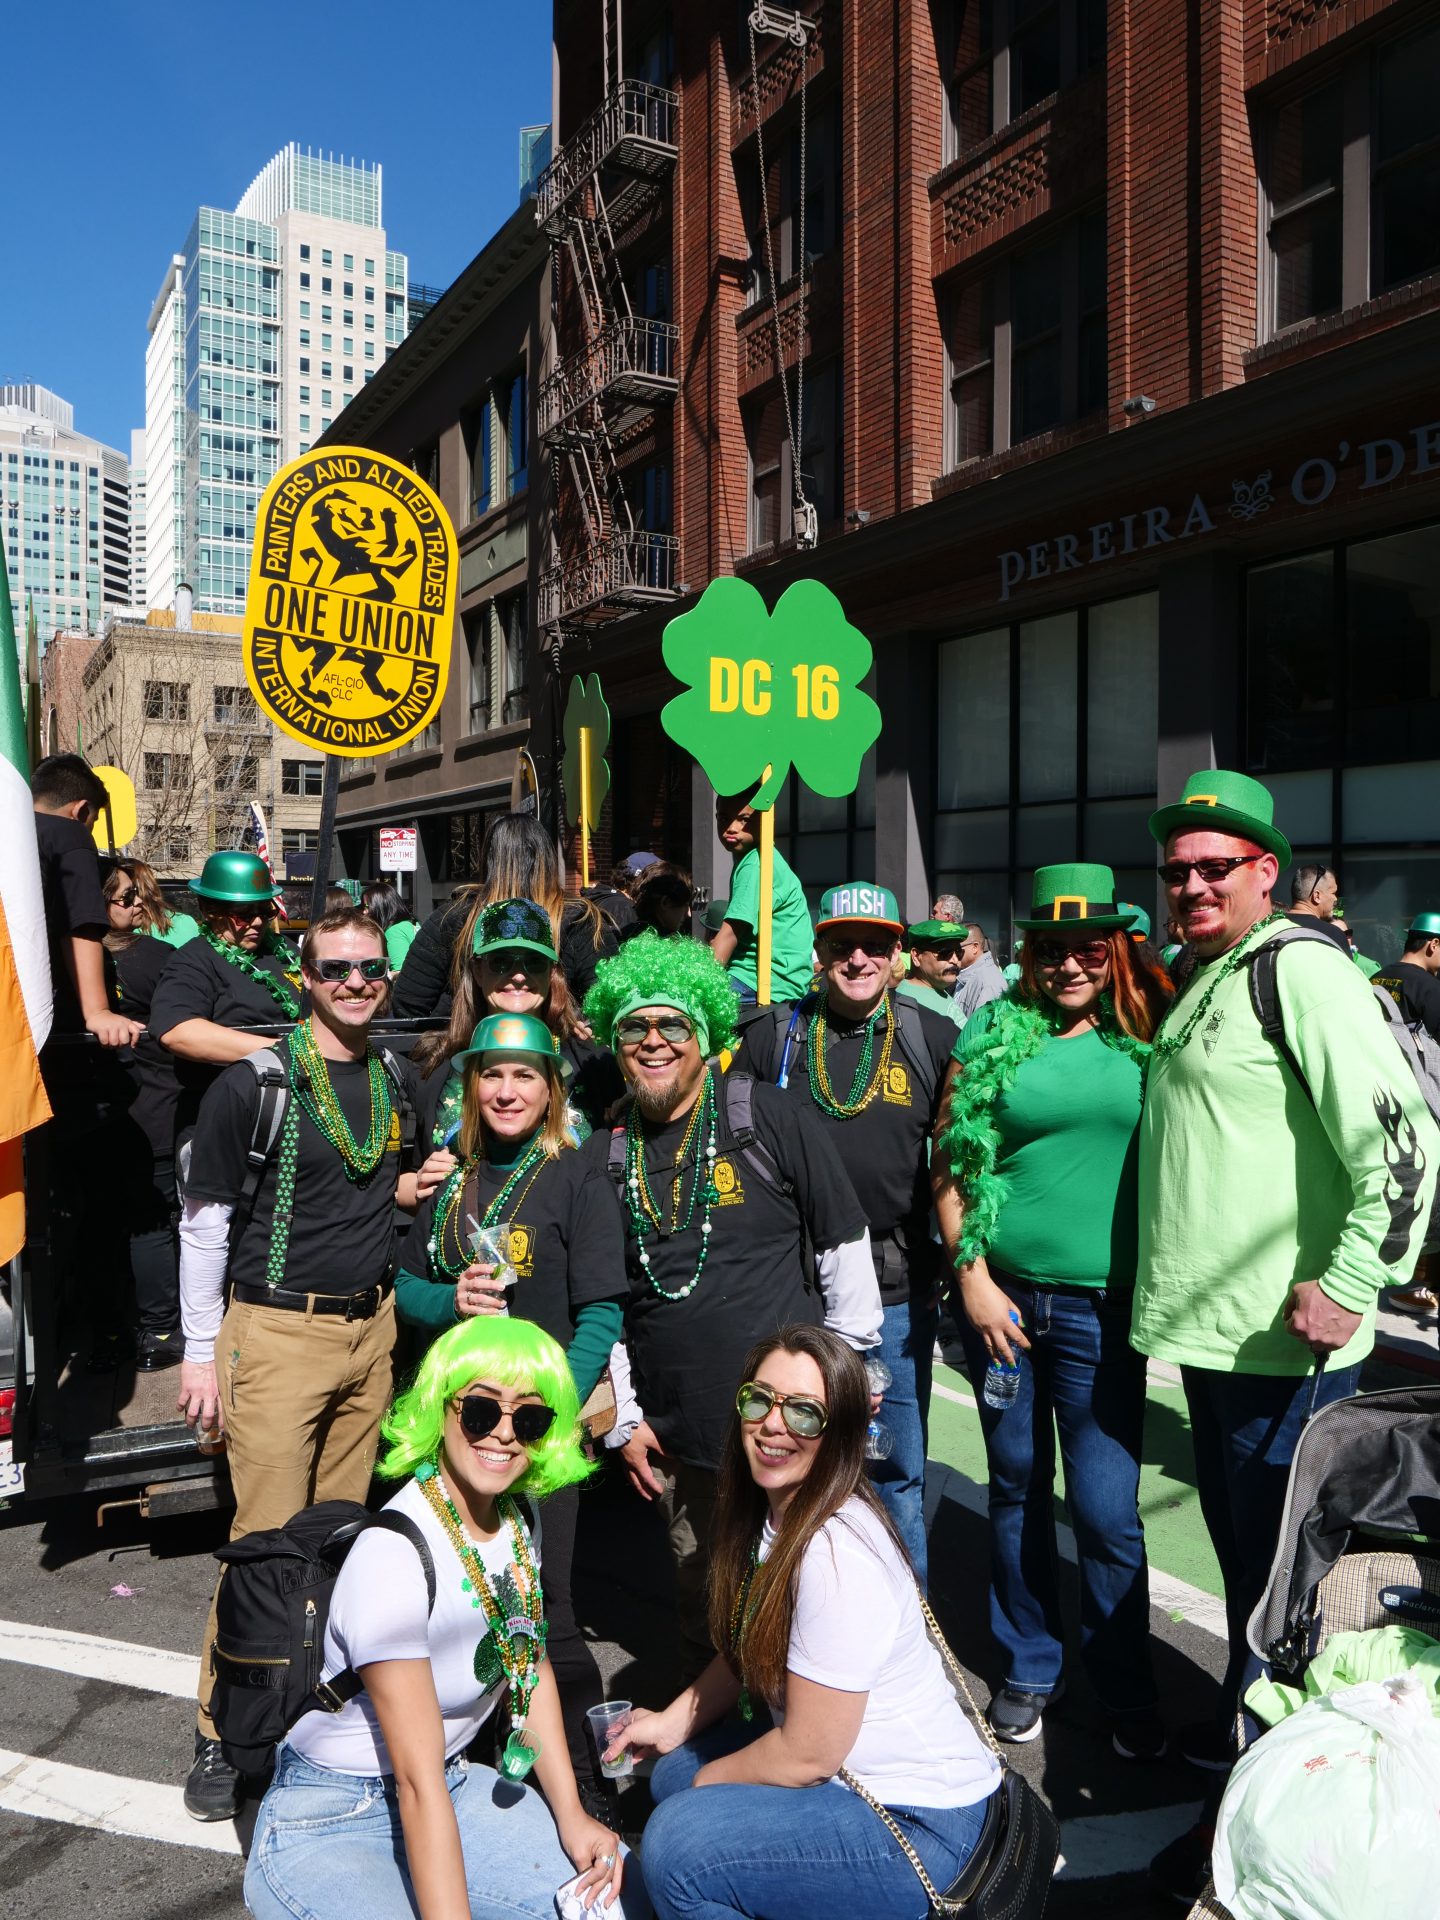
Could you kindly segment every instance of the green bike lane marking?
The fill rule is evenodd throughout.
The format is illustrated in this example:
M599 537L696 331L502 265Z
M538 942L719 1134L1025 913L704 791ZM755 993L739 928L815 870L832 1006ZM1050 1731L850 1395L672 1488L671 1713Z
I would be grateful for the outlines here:
M1194 1484L1188 1418L1182 1389L1151 1378L1148 1388L1140 1490L1140 1509L1146 1532L1147 1551L1152 1567L1218 1598L1222 1592L1220 1574L1202 1517ZM984 1445L977 1411L936 1393L932 1398L930 1417L930 1455L982 1487L987 1479ZM958 1370L936 1363L934 1381L952 1392L974 1397L968 1378ZM1055 1519L1065 1524L1063 1467L1059 1463L1057 1442Z

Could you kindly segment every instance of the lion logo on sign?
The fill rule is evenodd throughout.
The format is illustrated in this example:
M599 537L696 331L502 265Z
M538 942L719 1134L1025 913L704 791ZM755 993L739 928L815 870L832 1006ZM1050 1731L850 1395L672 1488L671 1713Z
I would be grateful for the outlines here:
M733 1192L736 1184L736 1178L734 1168L728 1160L721 1159L716 1162L713 1176L714 1184L717 1195L724 1196Z
M910 1093L908 1074L903 1066L892 1065L887 1072L887 1096L894 1101L908 1101Z
M509 1231L509 1243L510 1263L519 1271L527 1267L531 1256L532 1240L532 1231L522 1226L512 1225Z

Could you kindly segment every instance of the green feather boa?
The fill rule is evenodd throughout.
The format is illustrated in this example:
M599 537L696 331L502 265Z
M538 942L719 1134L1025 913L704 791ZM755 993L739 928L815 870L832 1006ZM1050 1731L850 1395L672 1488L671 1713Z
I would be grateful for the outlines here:
M959 1268L970 1264L988 1251L1001 1210L1010 1192L1009 1182L996 1169L1002 1140L992 1114L998 1097L1013 1087L1020 1068L1043 1049L1057 1029L1056 1017L1039 1007L1007 997L992 1003L990 1028L983 1053L965 1062L953 1085L948 1121L939 1139L939 1151L964 1203L964 1220L954 1263ZM1141 1094L1151 1047L1124 1032L1117 1024L1109 994L1101 996L1100 1038L1109 1046L1135 1059L1141 1070Z

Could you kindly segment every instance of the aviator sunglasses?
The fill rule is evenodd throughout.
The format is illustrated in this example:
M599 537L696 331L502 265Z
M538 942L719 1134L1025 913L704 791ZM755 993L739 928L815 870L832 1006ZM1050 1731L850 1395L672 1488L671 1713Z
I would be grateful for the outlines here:
M327 958L316 961L312 969L319 979L328 984L342 984L348 980L352 971L359 971L366 982L385 980L389 971L389 963L386 956L378 955L358 960L339 958Z
M774 1407L779 1407L783 1424L795 1438L817 1439L828 1424L828 1409L821 1403L809 1397L780 1394L759 1382L746 1382L739 1388L735 1404L742 1421L753 1423L763 1422Z
M494 1397L476 1392L466 1394L454 1403L464 1432L471 1439L480 1439L494 1431L507 1409ZM555 1410L549 1406L526 1404L509 1409L512 1427L516 1439L522 1446L531 1447L543 1440L555 1419Z
M673 1046L685 1045L695 1036L694 1024L685 1015L675 1012L658 1018L627 1016L617 1021L614 1028L614 1041L621 1046L637 1046L643 1044L651 1031L658 1032L662 1040Z

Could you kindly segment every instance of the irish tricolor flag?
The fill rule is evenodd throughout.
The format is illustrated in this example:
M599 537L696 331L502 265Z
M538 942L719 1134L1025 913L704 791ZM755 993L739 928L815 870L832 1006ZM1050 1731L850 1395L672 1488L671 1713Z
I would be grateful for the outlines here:
M0 1264L10 1260L24 1244L25 1230L21 1138L51 1115L39 1068L38 1054L50 1032L52 989L33 809L29 785L30 767L22 705L12 609L4 553L0 549Z

